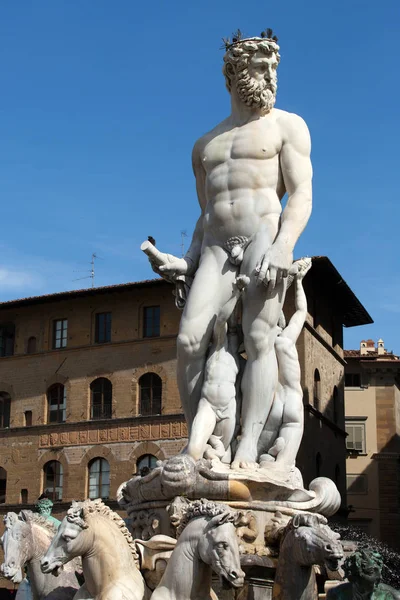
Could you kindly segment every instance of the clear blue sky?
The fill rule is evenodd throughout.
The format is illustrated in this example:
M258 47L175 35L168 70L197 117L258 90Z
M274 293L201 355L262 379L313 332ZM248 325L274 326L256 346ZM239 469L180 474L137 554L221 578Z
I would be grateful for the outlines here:
M0 244L0 296L2 300L90 286L90 280L72 281L87 274L92 251L103 257L96 264L96 286L150 278L152 273L138 246L151 233L162 250L180 254L181 229L191 235L198 213L190 156L194 141L229 113L229 100L221 73L221 38L239 27L248 35L257 35L263 28L272 27L279 37L281 53L277 107L301 114L310 127L313 143L314 185L314 210L308 227L297 246L296 255L328 255L376 321L372 326L347 330L346 347L357 347L360 339L383 337L387 348L400 352L399 207L399 68L400 0L320 0L265 2L250 0L154 1L115 0L21 0L0 3L1 92L0 97L0 182L2 229Z

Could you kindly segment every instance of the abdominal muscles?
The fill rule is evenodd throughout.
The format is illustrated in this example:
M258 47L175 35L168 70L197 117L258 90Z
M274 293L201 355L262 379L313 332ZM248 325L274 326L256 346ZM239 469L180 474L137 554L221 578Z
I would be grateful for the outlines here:
M278 222L282 209L277 190L279 182L279 167L276 161L262 161L268 164L260 164L260 161L248 160L234 160L217 165L207 174L206 186L207 205L205 211L205 230L215 235L223 241L233 236L240 235L249 237L256 232L261 221L269 217Z
M231 401L235 398L236 394L236 390L235 386L233 382L225 381L227 382L214 382L216 383L206 382L203 386L202 393L202 397L206 398L208 402L216 408L220 409L225 407L229 405Z

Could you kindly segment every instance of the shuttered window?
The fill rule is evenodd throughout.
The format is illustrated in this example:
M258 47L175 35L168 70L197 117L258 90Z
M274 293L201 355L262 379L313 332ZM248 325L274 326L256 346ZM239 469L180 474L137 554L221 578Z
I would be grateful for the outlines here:
M348 451L352 451L364 454L366 453L365 427L365 423L361 423L347 422L345 427L348 435L346 439L346 447Z
M347 474L347 492L350 494L368 494L368 479L366 474Z

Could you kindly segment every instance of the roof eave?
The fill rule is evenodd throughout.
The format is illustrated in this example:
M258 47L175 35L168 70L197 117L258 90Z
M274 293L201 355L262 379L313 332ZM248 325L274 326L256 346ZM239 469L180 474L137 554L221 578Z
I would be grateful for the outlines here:
M329 281L334 297L339 303L338 308L342 317L342 323L344 327L351 327L373 323L373 319L337 270L328 257L324 256L312 256L314 273L320 271L319 275Z

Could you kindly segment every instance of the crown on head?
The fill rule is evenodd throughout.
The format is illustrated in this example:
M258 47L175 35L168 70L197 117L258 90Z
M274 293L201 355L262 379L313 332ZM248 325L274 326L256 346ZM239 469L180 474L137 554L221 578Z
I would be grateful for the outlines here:
M261 39L272 42L277 43L278 39L276 35L273 35L273 31L270 27L261 32L260 36L256 37L246 38L240 29L232 34L232 41L229 37L227 38L222 38L223 44L222 49L228 50L232 47L245 41L258 41Z

